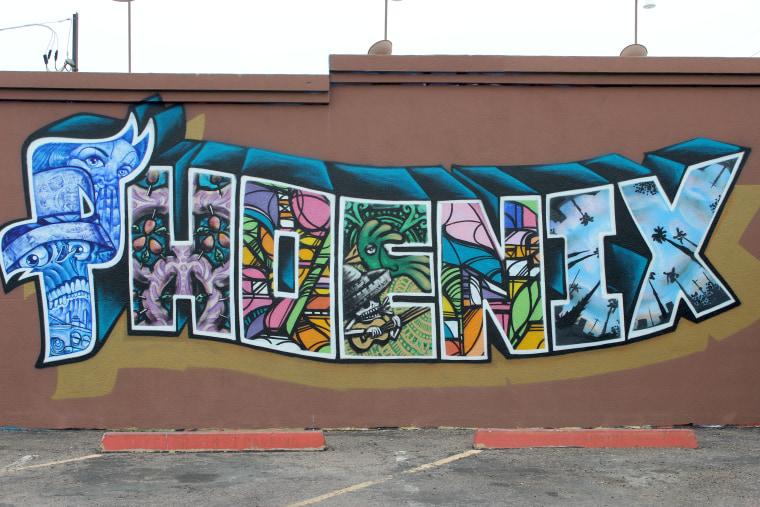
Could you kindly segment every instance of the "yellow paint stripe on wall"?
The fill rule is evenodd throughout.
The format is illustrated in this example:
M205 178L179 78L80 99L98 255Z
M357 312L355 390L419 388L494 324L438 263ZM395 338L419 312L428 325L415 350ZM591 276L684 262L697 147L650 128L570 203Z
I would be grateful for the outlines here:
M178 338L127 336L126 317L121 317L100 353L87 361L58 367L58 383L54 399L91 397L107 395L113 390L120 368L159 368L182 371L188 368L209 368L241 372L281 381L337 390L501 386L507 384L526 384L585 377L646 366L682 357L705 350L711 337L723 340L758 320L757 303L760 280L760 261L740 246L740 239L760 207L760 186L736 186L710 242L706 256L744 304L697 325L682 318L675 332L647 340L611 348L580 352L576 354L533 358L516 361L506 359L496 350L492 351L492 362L453 365L449 363L341 364L312 361L224 343L189 339L186 329Z

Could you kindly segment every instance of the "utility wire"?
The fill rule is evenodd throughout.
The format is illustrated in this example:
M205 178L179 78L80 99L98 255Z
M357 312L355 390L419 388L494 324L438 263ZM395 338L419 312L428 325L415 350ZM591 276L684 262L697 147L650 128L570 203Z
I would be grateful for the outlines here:
M51 36L43 54L43 60L45 64L45 69L50 72L49 64L52 59L53 69L57 72L65 71L68 65L69 50L71 43L71 32L73 28L73 18L66 18L61 20L39 23L33 23L9 27L0 28L0 32L31 27L42 27L51 31ZM66 55L63 66L59 69L57 65L59 49L59 38L57 32L48 25L61 23L70 21L69 31L69 35L66 47Z
M55 21L36 23L27 24L23 25L8 27L0 28L0 31L4 31L23 28L34 26L44 26L50 28L46 25L61 23L68 21L72 21L72 18L66 18L61 20Z

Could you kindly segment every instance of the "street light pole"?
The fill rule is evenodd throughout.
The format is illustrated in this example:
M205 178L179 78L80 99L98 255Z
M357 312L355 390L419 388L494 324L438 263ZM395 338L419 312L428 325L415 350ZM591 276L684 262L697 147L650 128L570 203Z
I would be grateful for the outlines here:
M634 33L635 31L634 38L634 44L638 44L637 39L637 35L638 31L637 27L638 9L638 0L635 0L635 14Z
M131 42L131 1L128 2L128 72L131 73L132 71Z
M387 27L388 29L388 1L390 0L385 0L384 32L384 39L374 44L369 50L368 54L373 55L387 55L391 54L392 50L392 45L388 38ZM400 0L393 0L396 1L402 1Z
M388 19L388 0L385 0L385 12L384 33L384 40L388 39L387 33Z
M72 55L73 65L72 72L79 72L78 57L79 35L79 20L78 13L73 13L72 40Z
M646 56L648 52L645 46L638 44L638 0L634 0L634 44L628 46L621 51L620 56ZM654 0L645 0L643 7L645 9L650 9L656 7Z
M128 5L128 72L131 73L132 71L131 43L131 4L133 0L113 0L119 2L126 2Z

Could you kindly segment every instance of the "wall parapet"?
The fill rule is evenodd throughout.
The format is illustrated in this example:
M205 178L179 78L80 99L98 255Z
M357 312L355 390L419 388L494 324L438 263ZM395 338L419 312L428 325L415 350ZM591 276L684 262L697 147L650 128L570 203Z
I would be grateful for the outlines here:
M245 103L326 104L329 100L329 81L327 76L317 75L232 75L188 74L123 74L20 72L0 72L0 100L96 102L134 103L143 99L147 91L158 93L168 101L190 103L198 102L211 103Z
M442 84L465 85L488 84L521 85L672 86L760 86L760 61L752 58L668 58L572 57L482 56L448 55L442 56L389 56L333 55L330 59L331 84Z
M168 102L199 103L292 104L328 104L330 87L336 85L398 84L403 85L460 85L611 86L760 87L760 60L753 58L667 58L472 56L457 55L413 56L331 55L329 75L230 75L192 74L128 74L17 72L0 72L0 100L134 103L143 99L147 91L158 93Z

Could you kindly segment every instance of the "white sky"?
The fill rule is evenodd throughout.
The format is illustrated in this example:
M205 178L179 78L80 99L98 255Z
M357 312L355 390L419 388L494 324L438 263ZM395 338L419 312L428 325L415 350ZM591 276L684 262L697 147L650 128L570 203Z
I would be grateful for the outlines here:
M136 0L132 4L132 71L138 73L324 74L328 73L328 54L365 54L373 43L383 38L385 0ZM389 0L388 38L394 42L394 54L472 54L586 56L615 56L634 39L634 0ZM704 56L739 57L760 56L760 0L656 0L657 8L644 10L639 0L638 42L647 46L650 56ZM78 11L80 22L79 65L82 72L127 72L127 4L110 0L0 0L0 28L65 19ZM21 29L0 31L0 70L45 71L43 57L52 32L39 26ZM59 33L59 67L63 64L68 44L70 23L51 24Z

